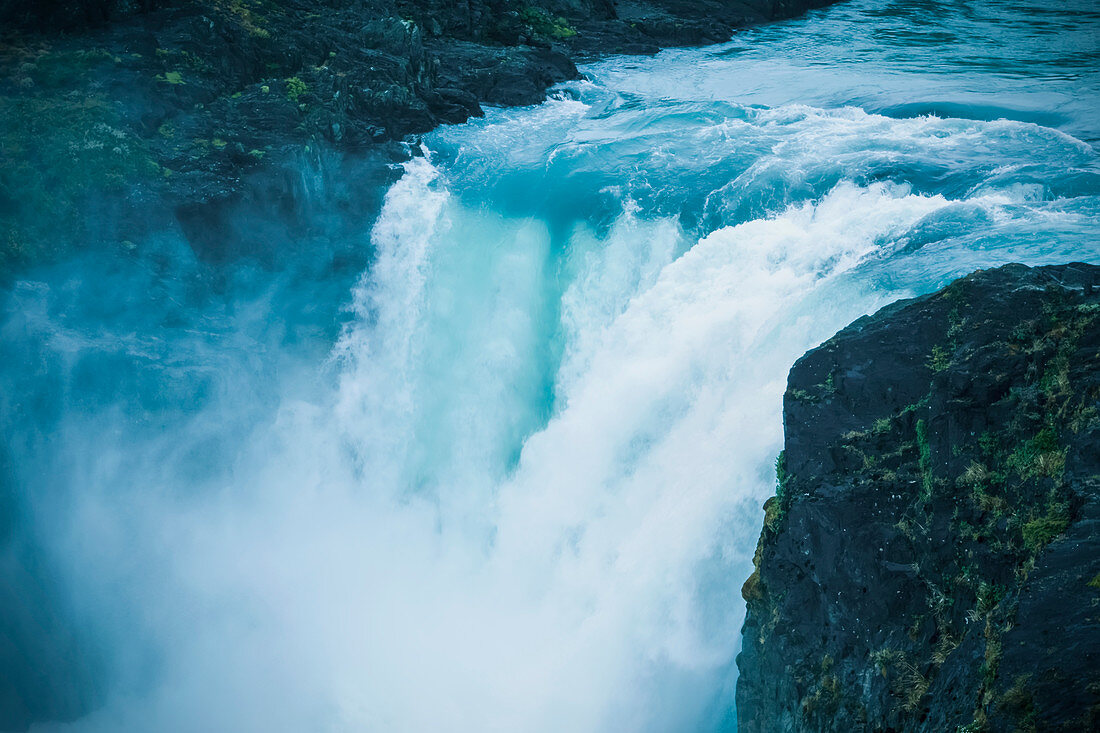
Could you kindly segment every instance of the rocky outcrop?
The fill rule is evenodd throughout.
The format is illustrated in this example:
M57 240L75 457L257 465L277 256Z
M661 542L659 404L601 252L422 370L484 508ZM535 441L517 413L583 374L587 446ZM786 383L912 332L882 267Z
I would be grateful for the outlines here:
M753 574L742 588L748 605L736 693L740 731L1080 731L1100 728L1100 266L1073 264L1031 269L1017 264L973 274L932 295L900 302L855 322L793 366L784 400L785 447L777 462L778 494L768 501Z
M294 209L303 200L296 188L304 157L312 160L328 151L376 158L383 166L408 155L395 141L482 113L482 104L521 105L538 103L551 85L579 75L574 60L611 52L655 52L659 47L726 40L735 27L793 15L834 0L651 0L636 2L605 0L223 0L54 0L31 3L0 0L0 272L49 258L73 243L103 242L119 245L141 237L143 229L179 222L202 255L211 255L210 242L227 242L226 211L242 199L259 200L268 219ZM234 255L217 247L216 256Z

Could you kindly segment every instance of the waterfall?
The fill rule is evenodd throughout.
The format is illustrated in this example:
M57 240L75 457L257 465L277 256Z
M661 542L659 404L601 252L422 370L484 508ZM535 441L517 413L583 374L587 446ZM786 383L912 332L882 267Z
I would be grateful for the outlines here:
M1029 62L1043 50L1043 34L968 16L973 34L925 61L901 58L897 29L920 33L919 19L898 15L865 20L882 1L859 0L792 23L754 30L723 46L603 61L536 108L490 110L486 118L432 132L388 192L369 237L371 264L341 301L346 316L338 338L293 351L271 335L285 290L264 291L188 313L182 291L115 322L71 304L94 301L122 311L150 275L139 266L105 274L101 290L65 271L17 284L8 300L4 334L6 406L51 429L39 439L6 445L31 519L64 591L59 602L87 635L102 704L88 717L40 730L688 731L732 729L734 664L744 612L739 587L749 573L764 500L773 493L786 374L795 359L852 320L898 298L927 292L972 269L1012 262L1100 261L1100 166L1095 63L1070 59L1069 70ZM989 55L1015 33L1010 75Z

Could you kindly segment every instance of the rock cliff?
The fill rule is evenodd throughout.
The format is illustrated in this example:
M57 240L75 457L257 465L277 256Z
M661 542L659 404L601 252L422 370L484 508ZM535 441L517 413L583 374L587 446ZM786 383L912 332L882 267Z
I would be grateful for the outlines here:
M259 218L297 224L309 218L300 179L303 168L333 172L336 178L362 178L365 184L346 197L362 205L392 174L385 165L408 155L396 142L444 123L457 123L482 113L482 104L523 105L541 102L550 85L579 76L574 61L606 53L651 53L663 46L725 41L736 27L794 15L835 0L645 0L461 0L59 0L32 3L0 0L0 211L0 273L64 253L71 245L101 242L114 247L141 238L146 229L179 225L201 256L221 260L263 249L271 236L227 235L233 208L243 200L262 211ZM353 174L339 170L341 158L351 154L371 163Z
M1030 269L1019 264L975 273L932 295L895 304L856 322L796 362L784 400L785 447L777 462L778 494L768 501L753 574L742 588L748 606L736 693L740 731L1080 731L1100 728L1100 266L1073 264Z

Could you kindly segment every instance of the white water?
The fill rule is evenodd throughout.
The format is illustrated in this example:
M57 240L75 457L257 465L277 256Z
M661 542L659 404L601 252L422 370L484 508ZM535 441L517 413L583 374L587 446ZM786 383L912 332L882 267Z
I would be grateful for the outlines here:
M216 368L218 393L187 412L186 429L132 428L140 410L117 395L61 421L54 470L69 490L36 508L75 612L106 648L103 707L72 724L74 730L671 731L732 729L734 662L744 610L740 598L782 438L780 409L787 371L797 357L855 318L899 297L925 292L979 266L1100 259L1096 149L1064 131L1026 121L888 116L827 99L831 83L850 101L851 61L795 69L805 93L771 107L747 106L768 76L732 46L610 61L540 108L492 111L486 120L434 133L391 190L371 235L376 259L348 299L351 318L327 360L271 359L260 342L189 335L180 373ZM757 34L769 64L786 64L783 49L820 25L840 33L876 5L868 1ZM105 335L64 330L29 306L50 298L27 285L21 295L28 332L47 331L50 352L78 355ZM256 359L273 396L268 411L247 407ZM709 90L670 89L667 80L703 64ZM262 302L235 305L242 322L278 309ZM903 95L911 85L898 71L886 95ZM993 74L986 85L1011 94L1013 84ZM1063 127L1077 131L1087 124L1072 114Z

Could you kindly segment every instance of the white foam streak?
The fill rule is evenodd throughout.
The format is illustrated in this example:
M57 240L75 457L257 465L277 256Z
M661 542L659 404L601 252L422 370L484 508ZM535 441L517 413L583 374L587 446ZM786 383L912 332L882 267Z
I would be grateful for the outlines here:
M381 429L371 440L353 447L375 450L360 457L372 471L391 469L379 484L394 485L400 478L392 471L401 465L400 455L407 449L405 425L414 411L414 398L404 377L415 357L413 336L422 312L429 244L437 229L448 194L438 184L439 173L426 158L417 158L407 164L405 174L387 194L383 211L373 230L372 243L377 253L370 277L363 280L354 293L353 309L358 319L336 348L336 356L345 366L337 412L346 424L370 424Z

